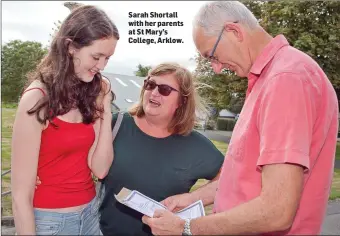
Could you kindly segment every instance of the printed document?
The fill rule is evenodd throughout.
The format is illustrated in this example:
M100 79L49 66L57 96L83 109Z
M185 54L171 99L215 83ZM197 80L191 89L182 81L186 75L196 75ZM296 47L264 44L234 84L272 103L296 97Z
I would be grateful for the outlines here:
M123 188L115 197L119 202L147 216L152 217L156 209L168 209L164 205L150 198L135 190L131 190ZM178 216L183 219L192 219L200 217L205 215L204 207L202 201L200 200L175 213Z

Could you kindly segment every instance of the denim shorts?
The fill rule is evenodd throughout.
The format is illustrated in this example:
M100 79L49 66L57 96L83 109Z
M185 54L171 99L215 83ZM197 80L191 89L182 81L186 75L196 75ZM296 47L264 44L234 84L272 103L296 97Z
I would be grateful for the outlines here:
M100 231L99 224L99 215L98 210L99 206L99 202L96 196L85 208L79 211L67 213L63 213L44 211L34 209L36 229L36 234L39 235L102 235Z

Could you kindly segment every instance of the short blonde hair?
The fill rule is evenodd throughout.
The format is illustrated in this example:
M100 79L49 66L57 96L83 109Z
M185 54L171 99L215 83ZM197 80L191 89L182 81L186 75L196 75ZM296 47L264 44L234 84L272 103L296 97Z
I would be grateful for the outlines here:
M196 114L196 110L203 107L201 100L195 88L194 78L190 71L176 63L163 63L156 66L149 71L147 78L155 76L168 75L170 74L174 76L178 83L180 88L179 90L181 95L180 100L180 105L176 111L173 118L168 127L169 132L173 134L186 135L190 134L194 128L197 119ZM128 111L132 116L136 115L138 117L142 117L146 114L143 109L143 97L145 90L143 87L140 96L140 101Z

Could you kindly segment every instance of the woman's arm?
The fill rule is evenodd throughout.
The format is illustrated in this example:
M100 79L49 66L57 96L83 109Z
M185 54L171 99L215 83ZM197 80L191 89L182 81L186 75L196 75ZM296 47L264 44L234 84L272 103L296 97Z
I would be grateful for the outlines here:
M35 115L28 115L27 111L32 108L43 95L38 89L34 89L23 95L18 107L13 127L12 142L11 151L12 149L11 166L12 172L11 176L12 202L13 212L16 230L17 234L31 235L35 235L35 219L33 209L33 200L35 188L37 172L38 160L40 145L41 133L44 127L37 120Z
M103 179L107 174L112 163L113 159L113 149L112 136L111 123L112 119L111 106L111 101L112 97L111 90L109 86L109 83L105 81L106 88L104 88L106 92L103 99L100 99L102 104L104 108L103 119L98 119L95 124L94 127L96 135L96 139L89 153L88 164L92 171L94 175L98 177L99 179Z

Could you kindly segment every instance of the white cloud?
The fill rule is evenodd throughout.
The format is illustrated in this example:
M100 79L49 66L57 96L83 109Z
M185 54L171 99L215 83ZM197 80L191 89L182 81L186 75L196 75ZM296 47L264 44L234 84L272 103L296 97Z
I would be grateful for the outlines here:
M117 46L115 54L110 60L105 71L115 73L132 75L138 63L145 65L155 65L161 62L168 61L173 61L181 64L192 70L195 66L195 63L189 59L194 57L196 53L196 49L192 40L192 19L199 8L205 2L171 1L117 1L95 2L87 1L83 4L90 4L98 6L106 12L116 24L121 36ZM52 31L53 23L59 20L63 21L70 11L64 6L62 1L27 2L6 2L2 3L2 32L3 44L13 39L32 40L41 42L45 45L48 45L49 35ZM128 38L132 36L128 35L129 29L138 28L143 29L143 27L129 27L128 22L135 19L128 18L130 12L136 13L151 12L163 13L168 12L178 12L178 18L172 18L164 19L150 18L138 19L136 20L159 21L183 21L184 27L161 27L168 30L168 37L183 39L184 43L178 44L153 44L149 45L128 43ZM150 36L141 36L144 38L157 38ZM157 29L157 27L152 27L152 29ZM139 37L135 35L131 37Z

